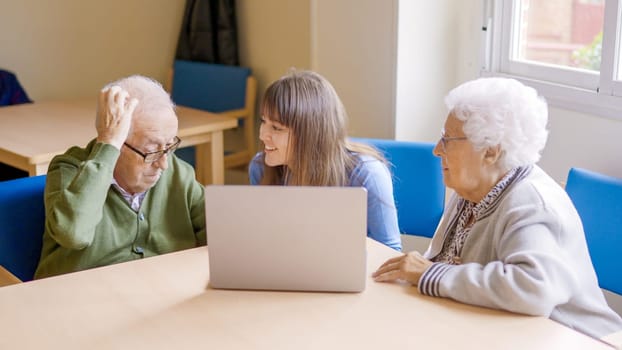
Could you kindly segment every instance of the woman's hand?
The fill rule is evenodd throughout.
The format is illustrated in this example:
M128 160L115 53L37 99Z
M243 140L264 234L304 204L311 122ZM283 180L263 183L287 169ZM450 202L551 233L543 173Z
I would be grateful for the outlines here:
M120 149L128 136L131 125L132 116L138 102L135 98L129 98L129 93L118 86L114 86L104 89L100 92L97 111L96 122L97 138L98 142L108 143Z
M426 259L417 251L413 251L404 255L390 259L380 266L372 275L375 281L382 282L394 281L400 279L417 286L422 275L432 264L432 262Z

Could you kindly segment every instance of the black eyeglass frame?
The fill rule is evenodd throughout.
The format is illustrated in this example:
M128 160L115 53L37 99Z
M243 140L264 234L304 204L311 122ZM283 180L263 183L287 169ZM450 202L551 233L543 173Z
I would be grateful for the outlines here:
M170 146L163 150L151 152L144 153L138 149L132 146L126 142L123 144L139 155L143 157L145 163L152 163L157 161L165 155L172 154L180 146L181 140L179 137L175 136L174 143Z

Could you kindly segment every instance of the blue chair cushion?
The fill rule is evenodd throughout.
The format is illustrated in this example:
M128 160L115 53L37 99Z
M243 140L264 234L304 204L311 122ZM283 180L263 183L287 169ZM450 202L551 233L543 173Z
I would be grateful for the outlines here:
M174 71L171 97L176 104L217 113L230 110L245 108L247 79L251 74L251 70L243 67L182 60L175 60L174 65ZM176 151L177 156L195 167L195 147L186 147ZM243 126L243 120L239 120L238 125Z
M622 179L618 179L580 168L572 168L569 172L566 185L566 190L581 217L591 258L598 278L600 287L622 295L622 279L619 274L622 266L618 257L622 243Z
M0 106L4 106L17 104L28 103L32 102L27 95L26 91L23 88L19 82L15 74L11 72L4 70L0 70Z
M373 146L381 152L389 162L393 178L394 196L398 213L398 222L401 233L432 238L444 210L445 188L442 176L440 158L433 155L432 151L435 145L431 143L362 138L350 138L355 142L365 143Z
M251 73L250 69L242 67L181 60L175 60L174 65L174 71L172 89L172 98L175 103L183 106L215 112L245 108L246 82Z
M32 279L40 258L45 218L44 199L45 175L0 182L0 264L23 281L28 281Z
M175 155L179 158L188 163L194 167L196 166L196 148L194 147L186 147L175 150Z

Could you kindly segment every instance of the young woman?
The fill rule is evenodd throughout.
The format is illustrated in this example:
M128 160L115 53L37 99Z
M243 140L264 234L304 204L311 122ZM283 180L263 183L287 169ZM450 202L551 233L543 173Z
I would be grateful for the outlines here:
M249 172L251 184L309 186L356 186L365 187L368 193L367 228L368 236L396 250L401 250L401 243L394 200L391 175L382 156L372 148L361 144L352 143L347 140L346 121L346 112L335 90L327 80L315 72L305 71L292 71L269 86L263 98L261 109L260 139L264 145L264 150L258 153L251 162Z

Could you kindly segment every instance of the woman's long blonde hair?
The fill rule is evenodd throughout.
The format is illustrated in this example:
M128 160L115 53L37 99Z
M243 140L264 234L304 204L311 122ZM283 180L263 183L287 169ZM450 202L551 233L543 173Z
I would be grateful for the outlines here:
M385 161L376 150L363 144L352 143L347 140L347 117L346 112L335 90L327 80L317 73L310 71L293 71L272 83L267 89L262 100L261 111L263 117L290 128L289 150L290 158L287 165L271 167L264 164L264 174L260 184L271 185L340 186L348 185L350 173L357 164L357 157L355 153L371 155L381 160Z

